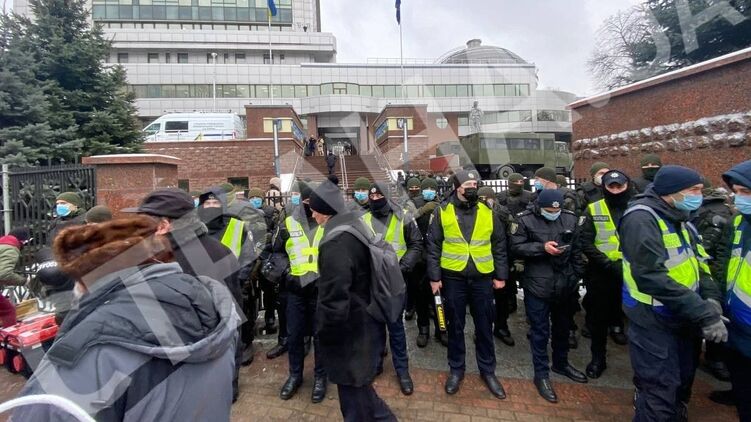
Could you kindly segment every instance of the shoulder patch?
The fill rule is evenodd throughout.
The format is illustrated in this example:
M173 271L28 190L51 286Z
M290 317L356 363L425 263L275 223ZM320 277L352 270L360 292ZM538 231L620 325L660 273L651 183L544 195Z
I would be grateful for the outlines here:
M518 230L518 223L514 222L512 223L511 224L509 230L511 234L516 234Z
M579 219L578 225L581 226L583 226L586 221L586 217L584 216L580 216Z

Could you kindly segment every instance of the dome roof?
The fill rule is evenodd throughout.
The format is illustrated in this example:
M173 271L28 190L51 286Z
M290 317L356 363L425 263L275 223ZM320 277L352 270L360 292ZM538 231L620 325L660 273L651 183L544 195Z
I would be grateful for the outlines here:
M483 46L480 39L473 39L467 42L467 47L456 49L444 54L437 62L443 64L530 64L516 54L506 49L493 46Z

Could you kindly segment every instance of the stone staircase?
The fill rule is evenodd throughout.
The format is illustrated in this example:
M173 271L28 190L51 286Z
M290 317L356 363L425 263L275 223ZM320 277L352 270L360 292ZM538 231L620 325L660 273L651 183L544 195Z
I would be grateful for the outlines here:
M341 188L348 190L352 188L356 179L363 176L372 182L377 181L388 181L389 178L387 170L380 168L374 155L352 155L350 156L344 156L344 162L346 169L346 187L345 182L344 172L341 165L342 161L338 160L335 169L335 173L339 179ZM325 157L317 156L305 157L300 167L297 172L296 177L302 180L310 179L311 181L318 182L325 180L328 174Z

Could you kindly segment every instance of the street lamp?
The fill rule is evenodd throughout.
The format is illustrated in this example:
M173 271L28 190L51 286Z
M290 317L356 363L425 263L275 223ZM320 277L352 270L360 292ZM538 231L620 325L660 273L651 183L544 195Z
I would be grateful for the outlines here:
M211 55L213 63L213 80L212 84L213 94L213 104L212 111L216 113L216 71L217 57L217 53L212 51Z

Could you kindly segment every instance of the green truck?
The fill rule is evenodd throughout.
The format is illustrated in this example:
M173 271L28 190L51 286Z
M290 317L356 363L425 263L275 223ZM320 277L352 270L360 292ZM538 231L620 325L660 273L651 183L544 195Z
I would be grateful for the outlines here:
M496 179L506 179L510 174L515 172L520 173L526 177L533 177L535 171L542 167L551 167L556 169L557 173L570 176L573 164L573 160L567 142L554 141L554 134L518 133L477 133L461 137L459 141L451 141L440 144L437 148L437 158L454 154L459 156L460 167L467 167L473 166L483 178Z

